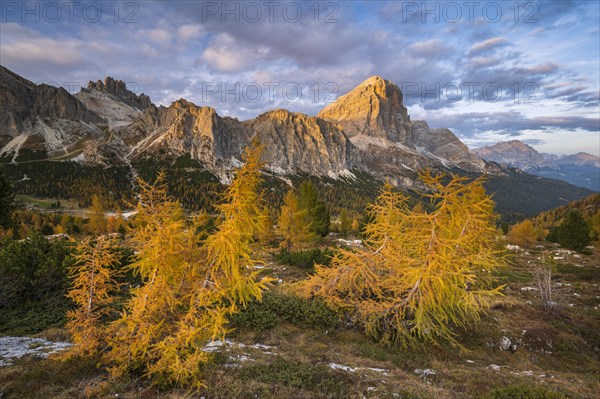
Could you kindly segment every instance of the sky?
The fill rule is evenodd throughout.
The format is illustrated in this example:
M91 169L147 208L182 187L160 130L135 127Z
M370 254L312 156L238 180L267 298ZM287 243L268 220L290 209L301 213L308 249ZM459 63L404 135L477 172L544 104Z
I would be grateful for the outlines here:
M401 88L411 120L426 120L431 127L448 127L471 148L508 140L522 140L544 153L567 154L583 151L600 156L600 2L559 0L535 1L261 1L1 1L0 6L0 64L34 82L62 86L74 93L91 81L109 76L125 81L132 92L148 94L156 105L167 105L182 97L200 106L211 105L220 114L246 120L277 107L316 116L319 110L374 74L394 82Z

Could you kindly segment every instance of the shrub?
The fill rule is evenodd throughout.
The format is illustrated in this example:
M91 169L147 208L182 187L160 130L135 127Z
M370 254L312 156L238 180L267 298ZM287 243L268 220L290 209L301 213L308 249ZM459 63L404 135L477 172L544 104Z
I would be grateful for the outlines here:
M313 249L311 250L292 252L282 251L275 255L275 260L281 263L301 268L305 268L308 269L313 268L314 264L329 265L331 261L334 251L330 249Z
M20 333L35 333L52 326L59 326L63 324L68 302L64 296L67 282L67 271L66 264L70 250L70 243L60 240L47 240L41 234L37 233L24 240L9 242L0 249L0 332L10 331Z
M559 226L557 230L557 234L558 242L561 246L579 251L583 249L592 242L591 240L589 227L580 211L573 210L568 213L563 221Z
M552 275L556 270L556 263L550 253L545 253L540 262L533 266L534 283L538 287L543 305L546 310L553 310L557 307L556 293L553 289L552 282Z
M323 301L316 299L310 300L291 295L271 292L267 293L263 296L262 302L254 301L249 304L246 308L231 318L231 324L235 327L258 331L265 331L273 328L283 320L298 325L318 329L336 328L340 323L338 314L326 306Z
M531 245L537 240L538 234L531 220L528 219L524 221L513 226L510 230L508 234L508 239L512 244L521 245Z

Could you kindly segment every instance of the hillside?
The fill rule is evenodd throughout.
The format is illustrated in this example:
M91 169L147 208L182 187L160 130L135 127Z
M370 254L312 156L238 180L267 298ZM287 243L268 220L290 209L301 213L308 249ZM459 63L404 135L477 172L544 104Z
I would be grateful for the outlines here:
M580 200L571 202L568 204L549 211L542 212L534 217L532 220L535 225L539 225L548 228L559 225L562 220L567 213L572 210L576 210L580 211L586 220L591 220L600 209L600 194L594 194Z
M388 348L370 340L357 330L337 321L331 312L281 293L281 287L274 287L259 304L254 303L234 321L235 330L224 342L218 341L209 347L217 356L217 362L205 371L207 387L192 395L186 389L151 387L141 375L117 382L107 382L107 375L96 367L94 362L77 359L64 363L29 355L13 360L13 367L0 367L0 391L8 398L26 399L80 397L82 392L101 398L195 398L206 397L226 399L251 398L370 398L445 399L496 398L503 392L525 398L541 397L550 398L594 398L598 388L600 336L596 327L599 322L597 293L600 271L597 261L600 252L596 249L592 255L579 255L549 245L528 250L516 250L513 254L513 264L497 276L507 285L504 297L499 298L477 326L460 333L457 338L466 346L460 353L451 348L425 345L412 349ZM564 308L559 315L550 315L541 309L540 296L532 280L531 265L546 249L557 258L558 268L553 284ZM299 279L313 270L272 261L269 265L268 274L286 283ZM62 343L67 337L63 330L54 328L34 336ZM49 344L37 342L36 346L48 351ZM554 396L558 390L566 396Z

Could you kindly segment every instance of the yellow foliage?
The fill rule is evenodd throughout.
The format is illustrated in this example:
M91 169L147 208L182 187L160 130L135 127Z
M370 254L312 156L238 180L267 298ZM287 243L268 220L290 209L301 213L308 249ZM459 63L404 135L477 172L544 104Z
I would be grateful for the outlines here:
M109 312L109 306L112 302L112 295L118 288L115 278L114 266L118 264L118 259L114 251L116 245L114 241L104 236L96 238L82 240L77 246L74 257L75 263L69 272L72 282L67 295L77 307L67 313L68 320L66 326L70 333L74 344L69 354L90 355L100 352L105 340L106 333L102 324L102 318L107 316Z
M257 272L251 271L252 266L262 263L258 259L254 259L254 241L263 235L265 231L269 229L271 221L264 209L262 195L259 191L260 169L265 165L261 160L263 148L255 141L251 147L246 149L244 156L244 165L238 170L232 183L225 192L225 202L217 207L223 220L216 233L208 237L205 243L205 247L210 262L211 272L206 281L212 282L216 288L221 290L224 299L231 302L234 310L236 301L244 306L251 300L255 298L260 299L262 290L270 279L263 279L256 282Z
M112 216L107 218L106 223L106 231L109 233L114 233L118 232L119 228L122 224L122 218L118 216Z
M315 235L311 231L310 220L306 209L301 209L298 202L298 197L291 188L284 198L284 203L281 209L278 221L278 228L279 234L284 238L279 247L286 249L289 253L294 246L300 245L315 239Z
M98 196L94 194L92 197L92 205L90 209L90 217L88 227L91 232L97 234L101 234L106 232L107 226L107 222L104 213L105 209L101 201Z
M207 215L200 215L190 223L186 222L180 205L168 198L162 172L153 186L140 181L141 193L138 208L137 227L133 233L133 240L139 251L138 260L131 266L142 278L144 284L132 290L132 295L121 318L113 323L110 342L112 349L107 355L113 375L120 375L130 370L142 370L158 384L202 386L201 367L210 361L210 354L202 350L208 341L223 337L227 331L228 317L253 299L260 299L268 279L259 279L252 266L260 263L254 256L256 240L268 230L270 220L262 205L262 198L259 192L261 147L255 145L244 154L245 165L238 170L232 183L225 192L223 204L219 205L220 219L216 232L206 237L197 233L206 221Z
M511 228L509 232L507 237L509 241L513 244L524 246L528 246L535 243L541 233L536 229L531 220L527 219L522 222L515 225Z
M5 229L1 227L0 228L0 243L1 245L3 241L9 239L13 237L14 233L13 229Z
M431 176L429 172L421 173L421 179L432 191L423 195L430 198L433 211L429 213L409 210L407 198L386 183L375 203L370 206L371 221L365 227L366 240L364 249L354 251L341 250L334 257L330 267L317 266L315 274L297 286L298 291L307 297L317 296L349 315L371 335L387 343L410 343L415 337L434 341L442 339L454 342L452 327L463 326L478 319L481 311L487 307L489 297L499 294L500 288L491 288L491 271L503 264L502 256L494 249L494 203L486 194L480 179L469 183L466 178L456 177L445 183L446 176Z

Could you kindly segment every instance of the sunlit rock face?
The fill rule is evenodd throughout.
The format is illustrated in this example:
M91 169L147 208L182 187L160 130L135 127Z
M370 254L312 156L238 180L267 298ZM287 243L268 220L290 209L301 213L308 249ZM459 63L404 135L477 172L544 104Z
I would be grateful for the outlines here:
M105 120L90 110L82 103L63 88L59 88L45 84L37 85L0 66L0 155L18 154L20 150L27 148L31 150L53 153L59 152L68 153L72 151L73 146L84 140L101 138L102 132L96 125L105 124Z
M287 171L304 172L315 175L322 175L337 176L345 173L356 162L354 148L347 136L342 131L339 126L316 117L310 117L304 114L291 112L281 109L277 109L263 114L245 124L266 148L264 158L273 171Z
M227 162L234 156L239 156L241 149L248 145L251 135L249 131L236 119L220 117L212 107L200 107L185 100L177 100L168 107L148 107L131 125L116 128L115 132L130 149L131 156L136 156L148 153L158 153L165 156L175 157L186 154L203 163L207 168L220 167L223 162Z
M336 101L326 107L318 113L318 117L341 125L345 133L350 137L361 135L370 137L379 138L406 145L411 145L411 126L406 107L404 107L402 94L400 88L395 84L378 76L374 76L366 80L348 93L342 96Z

